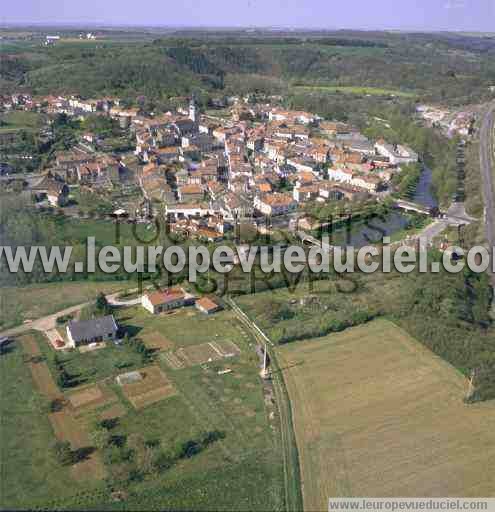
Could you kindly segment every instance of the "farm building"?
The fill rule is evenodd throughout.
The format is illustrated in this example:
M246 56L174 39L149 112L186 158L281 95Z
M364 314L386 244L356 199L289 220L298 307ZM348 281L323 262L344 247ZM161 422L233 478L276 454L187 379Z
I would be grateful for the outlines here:
M109 340L114 340L117 336L118 326L112 314L107 316L83 321L70 321L67 326L68 347L72 347Z
M203 297L198 299L195 304L197 309L204 313L208 315L212 314L222 309L222 306L221 306L209 297Z
M153 314L158 314L166 311L170 311L194 303L194 298L192 295L188 294L181 288L170 288L164 291L158 291L148 294L142 295L142 306L148 311Z

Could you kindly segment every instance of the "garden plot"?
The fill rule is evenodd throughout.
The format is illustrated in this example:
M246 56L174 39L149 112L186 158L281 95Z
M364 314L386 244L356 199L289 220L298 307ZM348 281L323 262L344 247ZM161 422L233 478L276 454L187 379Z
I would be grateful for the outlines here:
M160 352L170 350L174 347L174 343L170 340L157 331L153 330L143 334L142 337L144 343L148 349Z
M120 385L125 396L135 409L140 409L169 397L175 395L177 392L175 388L158 366L152 365L139 370L140 379L117 378L117 383Z
M29 367L33 378L33 380L36 386L43 395L50 399L60 398L61 394L53 378L48 366L45 362L37 362L35 363L29 363Z
M118 402L118 398L116 394L104 384L100 383L86 386L68 395L69 402L77 416L114 403Z
M181 348L174 352L168 352L164 357L165 362L173 369L179 369L187 367L195 366L212 362L227 358L238 356L241 352L238 346L233 341L217 341Z

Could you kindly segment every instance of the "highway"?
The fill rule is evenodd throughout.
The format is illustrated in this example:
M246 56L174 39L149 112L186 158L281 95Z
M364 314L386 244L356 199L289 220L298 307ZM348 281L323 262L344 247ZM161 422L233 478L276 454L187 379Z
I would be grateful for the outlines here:
M493 248L495 245L495 210L494 189L493 180L495 172L494 161L494 149L493 145L494 131L495 103L492 103L483 118L480 133L480 166L482 178L482 186L485 208L485 222L487 243L492 255L493 261ZM492 271L492 284L495 288L495 275Z

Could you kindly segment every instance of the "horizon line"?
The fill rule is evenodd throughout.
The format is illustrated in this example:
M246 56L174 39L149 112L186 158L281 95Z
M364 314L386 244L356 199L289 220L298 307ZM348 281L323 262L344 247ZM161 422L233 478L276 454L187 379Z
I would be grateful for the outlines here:
M0 24L0 28L3 29L14 27L40 27L65 29L90 27L94 28L107 29L129 28L138 29L211 30L244 30L283 31L328 32L350 31L365 32L399 32L408 33L412 32L433 33L462 33L491 34L495 35L495 31L488 31L480 29L454 28L450 29L442 28L430 28L410 27L406 28L388 27L328 27L308 26L286 25L198 25L176 24L149 24L143 23L135 24L89 21L56 21L52 22L40 21L10 21L6 22L2 21Z

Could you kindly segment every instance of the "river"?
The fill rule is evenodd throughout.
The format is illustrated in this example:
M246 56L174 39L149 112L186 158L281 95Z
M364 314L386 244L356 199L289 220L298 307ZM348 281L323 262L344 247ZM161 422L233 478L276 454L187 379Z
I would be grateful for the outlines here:
M384 236L390 236L408 227L409 223L408 215L397 210L389 213L382 219L372 219L366 223L362 222L353 225L352 229L340 228L332 235L331 244L341 246L351 245L357 248L380 242ZM419 204L429 207L436 207L438 204L431 190L432 176L432 172L429 168L424 167L412 201Z

